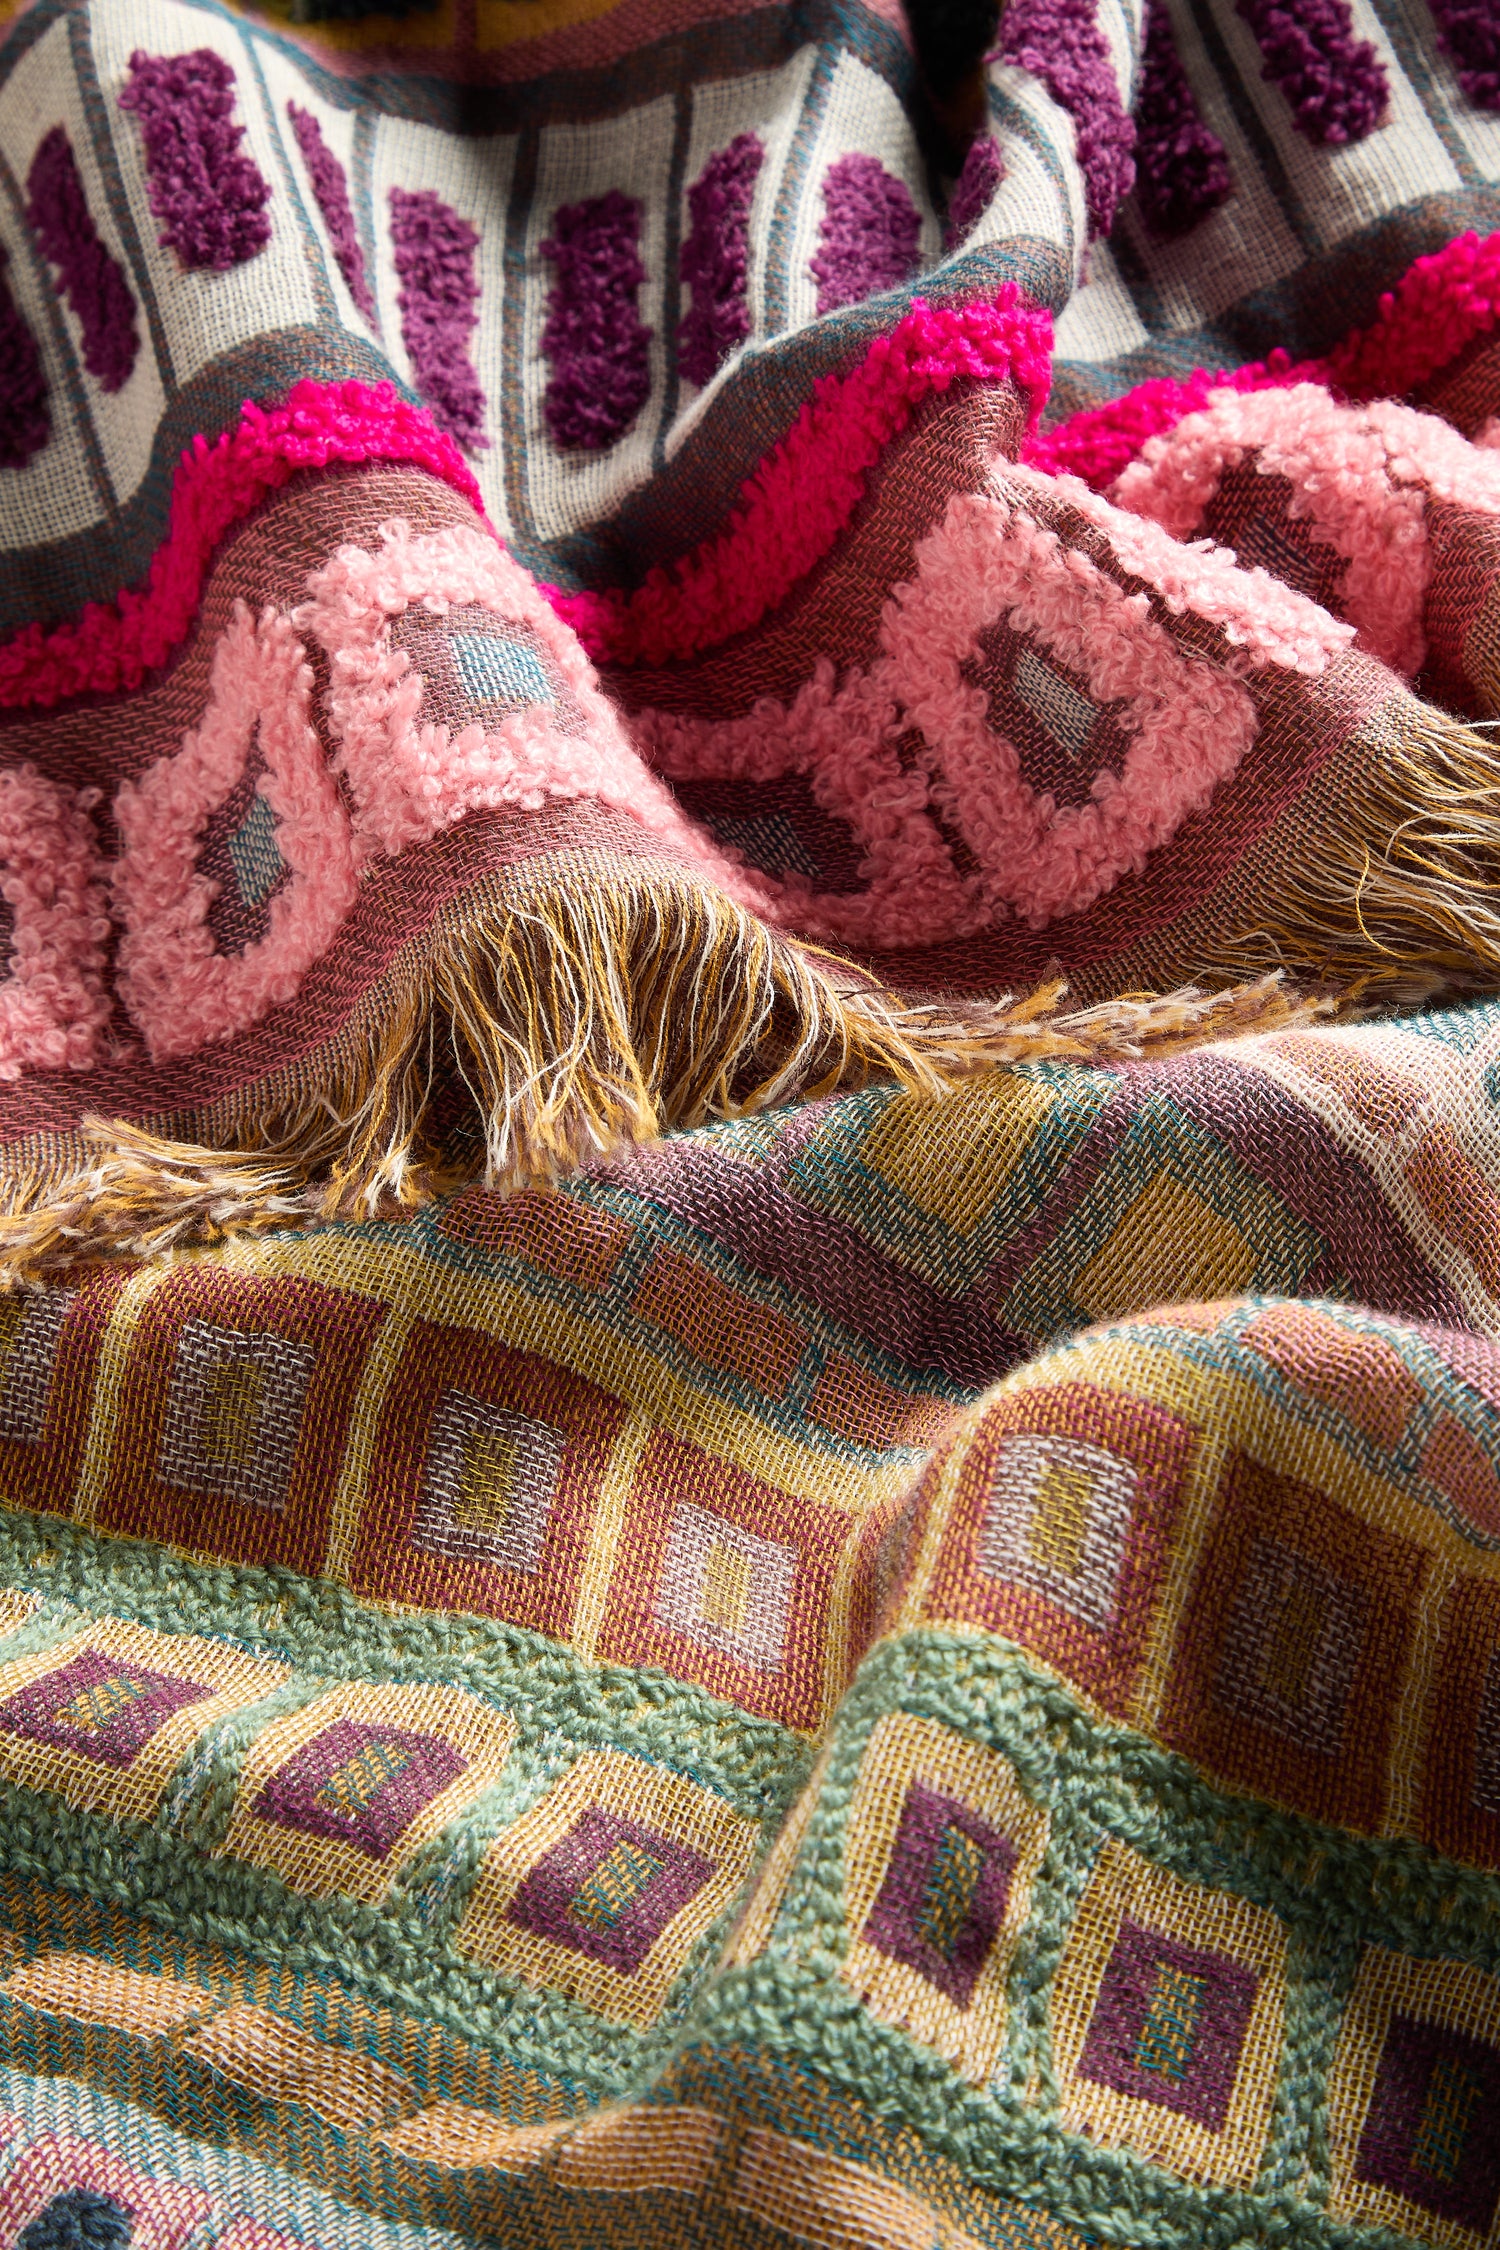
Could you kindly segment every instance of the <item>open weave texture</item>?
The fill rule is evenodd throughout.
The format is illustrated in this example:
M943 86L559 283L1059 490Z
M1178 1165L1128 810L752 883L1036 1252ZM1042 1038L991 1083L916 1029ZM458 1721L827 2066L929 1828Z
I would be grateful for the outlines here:
M914 43L893 0L485 0L374 14L359 0L32 0L0 29L0 2250L1251 2250L1495 2250L1500 2243L1500 691L1500 153L1482 12L1323 0L924 7Z

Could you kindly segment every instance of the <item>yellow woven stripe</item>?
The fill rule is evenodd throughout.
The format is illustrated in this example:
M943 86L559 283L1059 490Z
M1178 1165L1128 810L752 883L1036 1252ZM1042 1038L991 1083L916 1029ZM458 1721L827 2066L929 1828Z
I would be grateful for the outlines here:
M144 1267L131 1276L114 1301L101 1345L94 1379L92 1411L71 1517L80 1525L92 1525L105 1486L118 1419L122 1385L132 1351L137 1323L150 1297L164 1284L173 1269L169 1264ZM19 1494L13 1504L27 1505L24 1494Z
M932 2208L862 2165L828 2155L774 2132L753 2129L746 2137L727 2197L731 2207L820 2250L938 2250L975 2250L968 2237L950 2225L941 2224Z
M212 2010L217 2004L214 1995L199 1986L118 1967L91 1955L64 1952L41 1955L12 1972L0 1985L4 1998L43 2012L81 2022L108 2026L150 2040Z
M649 1417L637 1411L629 1414L619 1434L593 1511L586 1557L575 1605L571 1641L576 1653L587 1660L593 1659L604 1617L628 1505L641 1456L653 1432Z
M438 2101L377 2136L379 2143L406 2160L460 2171L480 2166L511 2172L531 2170L543 2163L559 2137L573 2129L573 2120L558 2119L539 2124L514 2126L488 2112L454 2102Z
M416 2094L409 2080L370 2057L327 2045L259 2007L243 2004L228 2008L185 2042L186 2049L214 2071L267 2101L300 2103L345 2130L370 2129L413 2105Z

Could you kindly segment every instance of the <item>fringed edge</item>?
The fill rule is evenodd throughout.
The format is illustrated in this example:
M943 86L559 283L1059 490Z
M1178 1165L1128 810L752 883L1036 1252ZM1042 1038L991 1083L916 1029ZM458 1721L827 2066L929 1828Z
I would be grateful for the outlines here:
M1193 948L1194 972L1209 978L1275 969L1360 1002L1371 1012L1422 1008L1443 997L1455 999L1500 993L1500 762L1479 734L1414 697L1404 697L1376 717L1390 728L1378 761L1334 814L1308 826L1301 856L1277 874L1275 917L1229 936L1220 948Z
M885 1077L929 1098L985 1066L1059 1059L1098 1064L1129 1061L1310 1019L1329 1004L1295 998L1275 974L1222 992L1131 995L1068 1014L1062 982L988 1005L903 1001L862 981L853 966L800 951L719 893L660 876L539 888L500 909L466 919L434 941L401 1002L376 1012L365 1036L342 1041L323 1089L236 1129L237 1151L171 1140L124 1121L85 1120L93 1158L14 1181L0 1217L0 1281L37 1280L88 1260L160 1258L246 1232L395 1217L475 1174L500 1191L548 1184L667 1130L760 1111ZM453 1072L466 1088L483 1155L459 1170L430 1137L434 1088Z

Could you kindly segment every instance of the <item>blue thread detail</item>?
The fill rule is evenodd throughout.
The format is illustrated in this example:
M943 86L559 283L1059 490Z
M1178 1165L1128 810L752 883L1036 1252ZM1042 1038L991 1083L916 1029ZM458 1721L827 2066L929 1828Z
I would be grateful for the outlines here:
M1191 2062L1203 2006L1207 1979L1164 1964L1159 1968L1148 2011L1139 2035L1135 2059L1138 2067L1164 2078L1174 2085L1182 2085Z
M555 696L544 665L535 651L523 643L484 634L454 633L451 642L454 660L465 691L478 703L501 704L514 708L555 703Z
M126 2250L133 2233L130 2215L111 2199L88 2188L77 2188L59 2195L23 2230L16 2250Z
M286 864L277 844L275 815L265 797L257 791L242 825L227 839L227 847L242 898L247 905L258 906L268 898L286 871Z
M1098 715L1097 707L1028 648L1023 650L1014 668L1013 683L1016 695L1030 709L1069 756L1076 760L1086 745Z
M949 1825L944 1830L924 1887L916 1933L920 1943L930 1947L942 1960L949 1960L967 1919L976 1889L985 1869L985 1855L980 1845L962 1829Z

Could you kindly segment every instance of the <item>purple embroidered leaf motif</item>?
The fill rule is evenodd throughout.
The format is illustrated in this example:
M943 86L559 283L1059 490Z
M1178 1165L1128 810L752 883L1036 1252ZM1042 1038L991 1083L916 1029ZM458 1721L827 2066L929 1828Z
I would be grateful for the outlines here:
M1386 72L1372 43L1354 38L1352 12L1346 0L1236 0L1237 10L1258 40L1264 61L1263 78L1276 84L1289 104L1298 130L1310 140L1337 145L1362 138L1382 122L1390 101Z
M1109 48L1096 20L1094 0L1009 0L1001 22L1001 50L1005 59L1038 79L1074 122L1078 162L1083 173L1090 239L1109 233L1118 205L1134 184L1135 125L1123 109Z
M1494 0L1429 0L1440 46L1453 57L1463 93L1476 106L1491 110L1500 109L1500 13Z
M961 246L968 238L991 203L1005 174L1003 155L993 135L980 135L972 141L950 198L944 232L945 248L951 251Z
M47 442L50 430L45 381L37 345L12 295L3 271L9 256L0 245L0 467L23 468Z
M41 248L58 273L59 285L81 327L83 364L107 393L120 390L131 375L139 347L135 302L121 268L98 234L66 130L58 124L39 143L29 170L27 216Z
M692 289L692 305L678 327L678 357L681 374L696 385L706 385L726 358L751 332L747 305L749 218L755 183L766 153L757 135L745 132L712 156L687 194L692 225L681 256L681 277Z
M471 360L470 340L477 323L478 284L474 271L479 232L432 191L390 190L391 238L400 289L397 297L403 339L419 391L436 424L469 453L484 449L490 442L483 432L486 401Z
M544 396L544 416L554 441L564 449L603 450L630 430L650 392L649 346L652 332L639 320L638 291L647 274L638 254L642 211L641 203L614 189L605 194L556 210L552 236L540 245L541 255L552 264L554 275L540 348L552 364Z
M120 108L138 115L143 135L153 214L164 223L159 243L176 251L185 268L224 271L253 257L271 240L271 224L264 208L272 190L252 159L240 146L245 128L233 122L235 73L215 51L202 48L177 56L150 56L138 49L130 58L131 81L117 96Z
M345 167L326 143L316 116L289 100L288 113L319 211L329 232L336 262L357 309L374 325L377 313L366 277L363 252L359 242L348 193Z
M1137 192L1141 210L1154 232L1169 237L1185 233L1233 192L1223 145L1202 120L1174 40L1166 0L1149 0L1141 82L1135 113Z
M917 269L920 220L906 184L885 170L874 156L851 152L832 164L823 182L824 214L817 255L810 264L818 285L817 312L822 314L864 301L870 295L901 285Z

